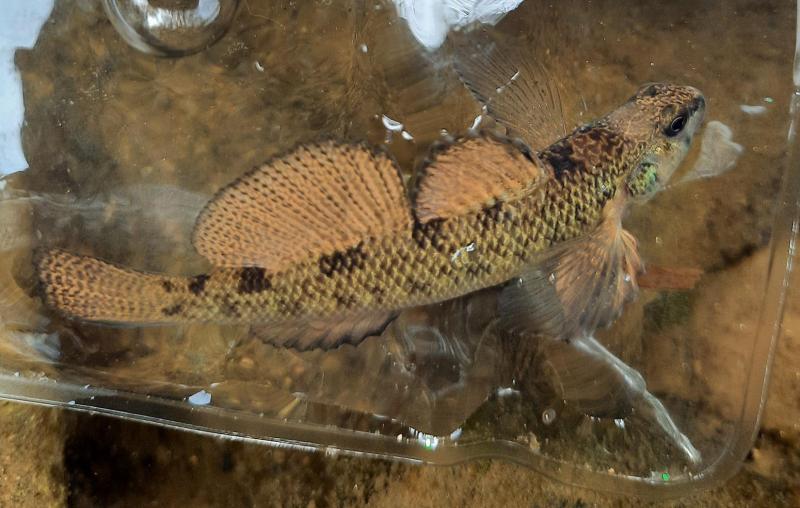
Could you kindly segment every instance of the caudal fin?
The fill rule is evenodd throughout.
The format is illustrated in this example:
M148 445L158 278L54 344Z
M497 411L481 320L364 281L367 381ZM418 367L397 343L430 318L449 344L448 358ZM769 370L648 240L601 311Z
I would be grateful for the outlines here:
M161 276L118 267L95 258L72 254L59 250L49 250L38 259L37 267L45 299L49 305L70 316L95 321L100 321L144 324L176 321L185 295L178 289L186 287L180 278Z

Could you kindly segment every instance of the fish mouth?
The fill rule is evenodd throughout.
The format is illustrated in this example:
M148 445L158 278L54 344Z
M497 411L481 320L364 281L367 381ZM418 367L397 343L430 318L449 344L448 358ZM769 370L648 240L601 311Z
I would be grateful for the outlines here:
M704 97L699 90L692 88L697 94L687 107L691 117L693 126L685 140L686 147L687 151L692 143L693 139L700 130L703 123L706 109L706 102Z

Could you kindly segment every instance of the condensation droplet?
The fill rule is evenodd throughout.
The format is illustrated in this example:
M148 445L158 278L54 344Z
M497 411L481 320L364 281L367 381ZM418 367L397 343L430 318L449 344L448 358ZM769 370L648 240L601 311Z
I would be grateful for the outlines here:
M549 425L553 423L556 419L557 415L556 411L552 408L546 408L543 412L541 417L542 421L545 425Z

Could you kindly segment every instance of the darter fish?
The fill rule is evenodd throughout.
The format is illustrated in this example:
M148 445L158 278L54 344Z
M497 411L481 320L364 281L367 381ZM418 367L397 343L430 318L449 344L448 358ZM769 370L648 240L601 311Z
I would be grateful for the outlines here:
M680 164L702 120L706 102L696 88L671 84L648 84L612 113L583 126L539 151L515 138L483 133L465 136L435 150L425 164L411 194L407 192L395 161L386 153L365 145L330 141L303 145L254 169L221 190L199 214L193 235L194 247L216 267L208 273L188 277L146 273L60 250L46 251L37 262L46 303L70 316L90 321L139 324L204 322L262 324L272 343L299 349L336 347L380 332L403 311L449 300L489 287L505 285L497 311L513 326L536 318L535 327L560 336L588 331L611 322L636 289L636 278L642 267L634 238L620 226L626 203L656 191ZM505 116L509 103L496 103L488 109L512 130L525 132L518 119L526 115L524 104ZM467 77L465 81L475 95L484 100L491 83ZM524 94L508 95L519 101Z

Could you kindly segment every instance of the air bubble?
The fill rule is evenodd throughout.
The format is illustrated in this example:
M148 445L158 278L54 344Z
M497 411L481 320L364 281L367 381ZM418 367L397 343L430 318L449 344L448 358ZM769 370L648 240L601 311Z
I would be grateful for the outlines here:
M552 408L546 408L543 412L541 417L542 421L545 425L549 425L553 423L556 419L557 415L556 411Z
M230 26L237 10L240 0L105 0L104 5L108 16L113 25L125 41L133 47L143 52L163 56L183 56L198 52L212 45L223 36Z

